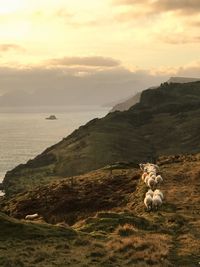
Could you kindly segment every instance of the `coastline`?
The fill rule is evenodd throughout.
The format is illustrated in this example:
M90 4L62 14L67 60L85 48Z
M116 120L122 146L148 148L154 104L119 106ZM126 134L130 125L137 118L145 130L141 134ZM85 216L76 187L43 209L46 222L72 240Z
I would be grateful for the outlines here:
M0 184L2 184L7 171L11 170L20 164L26 163L28 160L33 158L52 145L60 141L63 137L67 136L76 129L90 120L95 117L102 117L106 115L109 109L98 106L71 106L69 107L40 107L36 109L32 107L26 108L14 108L10 109L0 108L0 112L1 116L0 120L2 125L1 138L0 154L3 155L0 159ZM54 121L54 123L50 123L44 119L49 115L50 111L58 116L59 120ZM0 190L0 196L2 193L1 188ZM17 142L13 141L17 139Z

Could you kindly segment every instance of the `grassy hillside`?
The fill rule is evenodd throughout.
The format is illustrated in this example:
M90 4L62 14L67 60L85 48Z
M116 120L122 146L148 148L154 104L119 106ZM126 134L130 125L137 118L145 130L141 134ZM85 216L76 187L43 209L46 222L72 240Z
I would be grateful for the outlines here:
M64 228L57 226L52 226L47 224L33 223L29 223L17 220L0 213L0 233L1 231L0 240L0 266L5 267L9 266L10 267L43 266L66 266L69 262L65 253L69 246L77 235L76 231L68 227ZM57 256L57 251L59 248L59 259Z
M143 200L147 188L140 178L140 171L127 165L116 165L110 173L109 167L69 179L64 179L26 193L20 194L9 200L5 200L1 204L1 211L21 219L28 213L38 212L46 222L57 223L62 223L63 228L40 221L33 223L26 223L22 220L16 220L0 214L0 266L7 266L59 266L64 266L68 265L73 267L94 266L108 266L113 267L120 266L168 266L195 267L199 265L200 251L200 191L199 187L200 169L200 154L195 155L182 155L159 158L158 162L160 166L164 182L161 188L165 196L162 208L156 212L148 212L144 210Z
M161 155L167 155L179 153L195 153L200 151L199 137L200 133L200 82L183 84L163 84L159 88L147 90L142 93L140 102L127 111L121 112L113 112L101 119L94 119L74 132L59 143L49 148L40 155L26 164L22 165L7 173L4 181L4 185L7 196L33 188L36 185L42 185L54 180L67 176L82 174L102 167L108 164L112 164L117 161L128 161L136 163L154 158Z

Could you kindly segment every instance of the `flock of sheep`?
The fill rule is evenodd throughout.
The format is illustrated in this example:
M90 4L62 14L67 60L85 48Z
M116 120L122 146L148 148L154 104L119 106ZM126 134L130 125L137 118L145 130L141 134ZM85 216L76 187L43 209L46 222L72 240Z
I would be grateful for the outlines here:
M160 189L158 189L159 185L163 182L163 177L162 179L161 175L157 175L158 171L159 173L159 167L156 165L151 163L148 163L144 164L140 164L140 168L143 172L142 177L142 179L149 189L146 193L144 200L144 204L146 207L148 211L153 210L157 210L162 204L164 197L164 196Z

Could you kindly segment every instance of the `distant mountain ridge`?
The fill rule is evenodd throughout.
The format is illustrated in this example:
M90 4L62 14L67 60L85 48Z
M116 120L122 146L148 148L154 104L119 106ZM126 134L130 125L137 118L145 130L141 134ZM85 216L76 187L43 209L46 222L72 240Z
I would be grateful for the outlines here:
M127 110L132 106L139 102L140 101L140 97L142 92L139 92L133 96L125 101L122 101L122 102L115 105L114 106L111 110L110 112L119 111L123 111ZM200 78L196 78L178 77L172 77L166 82L169 83L186 83L200 81ZM149 88L150 89L154 89L158 87L159 86L157 86Z
M129 109L129 108L137 103L139 103L141 95L141 92L138 93L134 95L134 96L123 102L115 105L111 110L110 112L119 111L124 111Z
M181 77L172 77L166 82L171 83L188 83L193 82L200 81L200 78L195 78Z

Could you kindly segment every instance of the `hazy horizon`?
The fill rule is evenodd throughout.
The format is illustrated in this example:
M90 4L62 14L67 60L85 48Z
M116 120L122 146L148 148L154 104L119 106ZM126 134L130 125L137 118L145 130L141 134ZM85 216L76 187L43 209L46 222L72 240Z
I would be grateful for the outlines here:
M199 22L200 2L196 0L184 1L158 0L154 1L148 0L141 1L137 0L88 0L82 1L76 0L72 1L58 0L28 0L0 1L0 35L1 39L0 46L0 106L41 105L102 105L112 102L117 102L149 87L158 85L172 76L181 76L198 78L200 74L199 44L200 40L198 32Z

